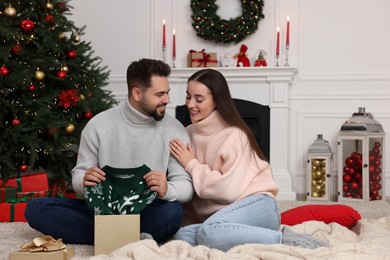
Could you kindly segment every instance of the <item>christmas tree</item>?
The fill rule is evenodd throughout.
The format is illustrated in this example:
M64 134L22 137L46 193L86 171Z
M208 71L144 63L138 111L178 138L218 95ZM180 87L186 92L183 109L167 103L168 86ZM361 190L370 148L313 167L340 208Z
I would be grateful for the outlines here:
M81 132L88 120L96 114L117 104L110 91L104 89L109 75L107 67L101 65L101 58L93 56L90 43L81 40L85 27L77 28L72 21L68 20L72 7L68 4L69 0L39 0L19 1L6 0L0 2L0 142L0 178L4 180L18 176L27 171L43 170L49 173L53 180L69 180L71 169L76 165L77 149Z

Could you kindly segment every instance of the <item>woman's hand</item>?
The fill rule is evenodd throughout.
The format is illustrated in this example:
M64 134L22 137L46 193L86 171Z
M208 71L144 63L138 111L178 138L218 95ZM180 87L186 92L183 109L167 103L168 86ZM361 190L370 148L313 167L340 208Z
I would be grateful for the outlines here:
M175 157L180 164L184 167L188 164L188 162L195 158L195 155L194 157L193 152L189 144L187 144L187 148L180 140L177 139L173 139L175 140L170 141L169 145L171 154Z
M100 169L101 168L95 167L90 167L85 173L83 179L83 186L85 187L89 186L93 186L100 182L105 181L105 172Z

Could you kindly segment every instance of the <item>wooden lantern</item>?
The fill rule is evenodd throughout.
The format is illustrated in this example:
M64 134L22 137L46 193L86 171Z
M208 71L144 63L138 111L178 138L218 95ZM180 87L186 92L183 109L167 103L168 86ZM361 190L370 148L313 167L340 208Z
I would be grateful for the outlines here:
M308 151L307 158L307 200L330 200L332 195L331 192L332 187L331 180L331 161L333 153L327 141L323 139L323 135L319 134L316 139L310 147Z
M359 112L352 115L352 117L343 124L338 135L338 201L351 201L364 202L376 200L383 200L385 195L383 174L384 172L384 166L383 162L385 157L385 134L381 125L370 113L366 113L365 108L359 108Z

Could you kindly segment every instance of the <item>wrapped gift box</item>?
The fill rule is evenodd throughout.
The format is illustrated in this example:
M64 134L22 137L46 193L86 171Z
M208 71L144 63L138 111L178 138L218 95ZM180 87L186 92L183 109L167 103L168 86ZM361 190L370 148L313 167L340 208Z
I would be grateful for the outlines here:
M25 216L24 215L27 204L27 202L22 202L10 203L6 202L4 203L0 203L0 222L26 222Z
M4 187L0 187L0 203L2 203L9 199L15 199L16 197L17 189L14 187L6 186L2 186Z
M218 66L217 55L216 53L208 53L203 50L198 52L196 51L191 50L188 54L188 67L216 67Z
M62 260L69 259L75 256L74 246L66 246L66 248L61 250L51 251L43 252L45 251L37 252L28 252L16 251L9 254L9 260Z
M18 190L16 195L18 199L27 195L31 198L34 197L42 197L47 196L49 189L48 178L47 173L43 172L41 173L37 173L9 179L7 183L2 183L3 181L1 180L2 185L6 184L8 186L14 187Z
M127 244L134 242L139 241L140 237L140 214L133 214L131 215L95 215L94 243L94 255L105 254L107 255Z

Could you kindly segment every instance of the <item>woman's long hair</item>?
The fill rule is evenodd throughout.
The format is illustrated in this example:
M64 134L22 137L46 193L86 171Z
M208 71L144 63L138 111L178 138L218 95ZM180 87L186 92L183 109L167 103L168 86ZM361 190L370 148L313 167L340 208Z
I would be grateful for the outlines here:
M253 134L251 130L243 119L238 111L232 98L230 92L227 82L225 78L219 71L211 69L202 69L193 74L188 80L188 82L192 81L196 81L202 83L208 88L209 88L212 94L218 110L221 116L229 125L237 127L243 131L247 136L249 140L250 145L252 149L257 155L257 156L263 160L268 161L264 155L259 147Z

